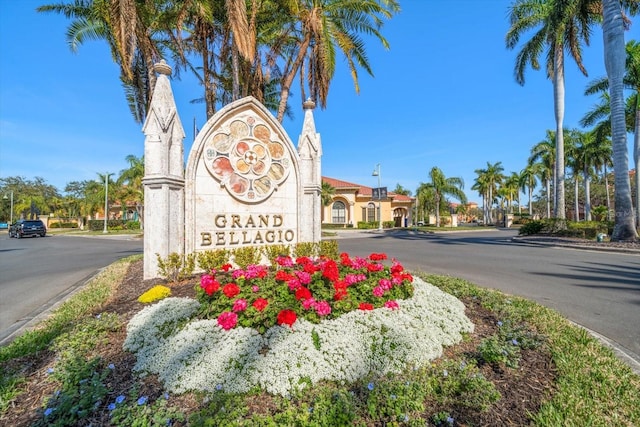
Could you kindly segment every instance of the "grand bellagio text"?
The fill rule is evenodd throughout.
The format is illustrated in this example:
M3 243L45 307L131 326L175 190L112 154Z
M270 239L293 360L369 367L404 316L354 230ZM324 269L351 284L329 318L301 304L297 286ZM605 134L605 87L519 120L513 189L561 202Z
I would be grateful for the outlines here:
M204 247L213 245L220 246L254 245L265 244L282 244L294 242L295 232L291 229L287 229L283 227L284 220L283 215L279 214L270 215L266 214L254 215L224 214L215 215L214 222L214 226L218 231L200 233L201 239L200 245Z

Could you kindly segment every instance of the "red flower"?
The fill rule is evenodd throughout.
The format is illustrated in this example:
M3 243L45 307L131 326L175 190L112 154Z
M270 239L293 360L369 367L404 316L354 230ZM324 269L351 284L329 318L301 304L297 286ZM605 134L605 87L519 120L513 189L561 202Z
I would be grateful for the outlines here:
M304 287L299 287L301 288L298 288L295 294L295 298L298 300L304 300L308 299L312 297L310 290Z
M325 263L322 275L331 281L335 281L339 279L339 271L337 265L334 260L330 260Z
M202 276L201 277L201 283L200 285L201 287L207 295L211 296L213 293L217 292L220 286L220 283L212 276L208 275L204 275Z
M287 282L293 278L296 277L292 275L283 270L278 270L276 273L275 278L276 280L281 281Z
M303 266L304 273L305 272L311 275L320 269L318 266L311 263L308 263Z
M345 280L337 280L333 282L334 289L336 289L337 290L342 288L345 289L349 286L349 282L348 284Z
M379 254L373 253L371 255L370 253L369 259L373 261L380 261L385 260L387 259L387 255L383 253L377 253Z
M278 325L287 325L291 327L295 322L297 320L297 316L295 312L291 310L286 309L281 311L280 312L277 316L277 321Z
M222 290L225 295L229 298L233 298L234 297L240 293L240 288L234 283L229 283L224 286Z
M360 303L358 308L361 310L373 310L374 308L372 304L368 303Z
M267 300L262 298L257 298L252 305L254 308L260 312L261 312L267 307L268 303L268 301Z
M335 301L339 301L348 296L348 292L347 292L346 288L340 288L335 290L337 291L334 293L334 297L333 297Z
M394 263L390 269L390 271L392 274L401 273L404 269L402 265L398 263Z
M234 267L230 264L229 263L222 265L221 268L223 271L227 272L233 268Z
M311 264L313 263L311 259L310 258L305 256L301 256L301 257L296 258L296 263L300 265L304 265Z

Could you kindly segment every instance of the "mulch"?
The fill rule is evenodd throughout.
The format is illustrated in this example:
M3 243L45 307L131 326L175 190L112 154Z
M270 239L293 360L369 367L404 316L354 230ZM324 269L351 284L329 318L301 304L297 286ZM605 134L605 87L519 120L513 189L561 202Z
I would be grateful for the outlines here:
M448 412L455 420L455 426L518 426L530 424L529 414L537 413L541 403L553 393L556 371L550 355L544 345L534 350L522 350L518 368L514 369L492 364L479 364L482 374L495 385L501 396L498 402L491 406L488 411L480 413L466 409L465 404L441 409L436 402L425 402L425 421L432 414L442 411ZM108 342L95 348L91 356L100 356L105 365L112 363L117 367L110 376L109 394L95 417L82 420L77 426L110 426L107 405L119 395L126 395L136 384L139 389L138 395L148 395L151 402L164 394L161 383L153 376L138 378L131 372L136 358L121 349L127 332L122 328L109 336ZM48 378L47 369L55 365L56 354L49 350L33 356L9 362L8 369L17 369L25 374L26 380L22 387L24 391L11 402L8 410L0 419L0 424L9 426L28 426L40 419L44 401L55 392L57 385ZM159 280L143 280L143 266L141 260L131 265L124 279L110 300L94 314L113 311L125 323L145 306L136 299L153 285L163 283ZM475 326L474 332L463 342L445 349L444 357L452 358L473 356L481 340L496 333L498 319L495 314L481 306L475 300L462 300L466 307L466 313ZM201 409L205 404L193 394L170 396L169 404L177 407L187 414ZM192 279L170 285L173 297L195 297L196 280ZM175 422L175 426L186 425ZM382 425L374 423L370 426Z

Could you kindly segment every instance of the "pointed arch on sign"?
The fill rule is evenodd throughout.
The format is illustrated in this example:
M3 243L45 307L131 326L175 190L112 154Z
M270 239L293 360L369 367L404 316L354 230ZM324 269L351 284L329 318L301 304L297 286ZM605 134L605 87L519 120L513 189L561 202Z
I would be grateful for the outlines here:
M300 157L284 128L262 104L252 97L245 97L226 106L209 119L197 136L189 154L185 176L186 183L185 212L186 221L185 239L186 253L247 245L278 244L296 244L299 233L299 221L297 210L302 195L300 187Z

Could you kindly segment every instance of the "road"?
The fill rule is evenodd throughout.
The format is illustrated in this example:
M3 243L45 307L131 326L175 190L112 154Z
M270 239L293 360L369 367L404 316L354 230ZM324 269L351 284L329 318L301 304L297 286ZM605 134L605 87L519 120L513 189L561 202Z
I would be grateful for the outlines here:
M599 251L549 247L512 241L518 231L511 229L499 229L494 231L441 233L402 232L342 233L338 239L340 250L353 255L366 256L373 252L383 252L397 259L409 270L459 277L486 288L497 289L509 294L521 296L556 310L572 321L606 338L633 360L640 365L640 254L607 253Z
M0 343L3 343L22 327L28 324L41 313L51 307L81 286L99 270L119 259L130 255L142 253L143 240L119 236L75 237L59 235L18 239L9 239L7 232L0 232Z

